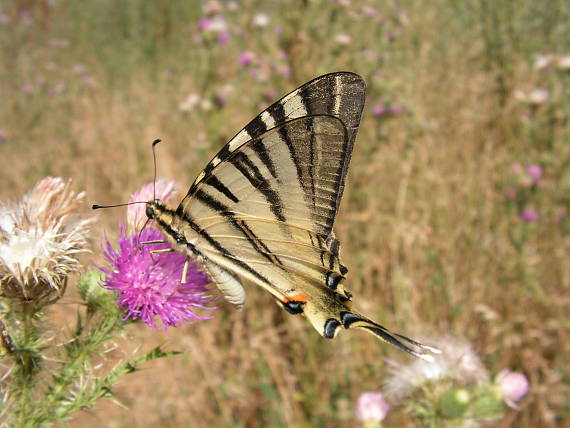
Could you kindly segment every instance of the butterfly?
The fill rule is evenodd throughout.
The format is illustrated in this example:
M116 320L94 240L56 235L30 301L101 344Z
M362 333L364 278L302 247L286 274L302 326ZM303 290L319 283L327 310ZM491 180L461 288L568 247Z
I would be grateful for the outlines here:
M362 329L414 356L429 360L438 350L391 331L352 309L352 295L344 286L348 270L340 260L340 244L333 231L334 221L340 205L352 152L365 101L365 82L359 75L348 72L336 72L315 78L277 101L256 117L226 144L199 174L177 208L170 207L158 199L146 202L146 216L156 222L173 249L199 262L228 301L239 307L244 305L246 298L243 283L253 283L268 291L285 310L292 314L302 314L323 337L333 339L342 329ZM185 281L186 263L181 282Z

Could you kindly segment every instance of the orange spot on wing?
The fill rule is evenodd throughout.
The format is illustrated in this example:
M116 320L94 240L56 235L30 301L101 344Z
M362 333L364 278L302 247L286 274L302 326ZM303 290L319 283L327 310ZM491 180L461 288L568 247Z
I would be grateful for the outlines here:
M283 299L283 303L295 302L299 302L304 303L308 301L308 297L305 295L301 293L291 296L289 296Z

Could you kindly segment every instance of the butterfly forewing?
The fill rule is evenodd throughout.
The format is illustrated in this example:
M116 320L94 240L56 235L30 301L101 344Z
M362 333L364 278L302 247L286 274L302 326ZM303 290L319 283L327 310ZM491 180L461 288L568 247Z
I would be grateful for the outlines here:
M214 168L196 187L194 193L183 201L178 209L181 218L190 218L199 225L203 232L197 245L208 260L227 270L234 271L268 289L277 297L284 298L297 294L297 283L311 281L322 287L326 286L327 276L334 275L341 277L339 255L329 249L328 242L337 209L337 195L345 165L349 159L346 154L348 136L344 124L334 116L310 116L291 120L242 145ZM220 253L220 247L224 248L227 253Z
M329 115L340 119L346 129L347 137L345 155L350 158L361 115L365 100L365 82L360 76L353 73L343 72L329 74L315 78L279 100L273 104L255 118L237 134L229 142L212 160L194 182L187 194L191 195L195 191L199 182L208 175L211 170L231 152L268 131L293 119L310 116L323 115ZM342 172L342 177L337 196L337 206L342 196L345 178L348 166L348 161Z

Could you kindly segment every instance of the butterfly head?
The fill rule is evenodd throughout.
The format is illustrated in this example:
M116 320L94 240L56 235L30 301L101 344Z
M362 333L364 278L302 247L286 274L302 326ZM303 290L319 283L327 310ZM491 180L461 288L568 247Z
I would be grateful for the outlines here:
M145 213L149 220L155 220L167 211L165 203L159 199L155 199L146 202Z
M146 202L146 207L145 212L146 216L150 219L155 219L156 215L157 200L152 200L154 201L150 201Z

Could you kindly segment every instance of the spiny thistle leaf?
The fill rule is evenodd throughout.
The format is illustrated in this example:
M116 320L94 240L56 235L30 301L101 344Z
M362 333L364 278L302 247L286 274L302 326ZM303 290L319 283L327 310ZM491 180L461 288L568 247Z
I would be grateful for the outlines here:
M111 398L114 394L112 388L118 381L123 376L138 370L140 365L155 359L181 354L177 351L165 351L159 346L146 354L132 361L128 361L120 364L106 376L98 378L89 386L89 384L83 384L79 390L69 394L62 395L56 404L55 411L58 419L64 420L75 411L89 408L93 406L98 399L103 398Z

